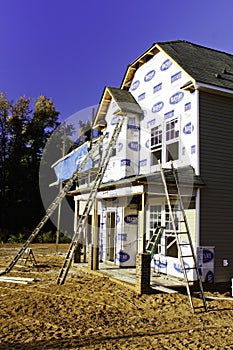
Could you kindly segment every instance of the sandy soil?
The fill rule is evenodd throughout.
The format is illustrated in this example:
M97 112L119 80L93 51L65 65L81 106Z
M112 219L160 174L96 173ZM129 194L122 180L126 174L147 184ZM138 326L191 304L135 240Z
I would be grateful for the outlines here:
M64 257L54 254L50 247L35 255L40 269L23 269L15 268L6 276L14 276L35 277L35 281L26 285L0 282L0 298L1 302L0 315L0 349L22 349L26 350L39 349L163 349L233 349L233 301L215 300L208 302L210 312L194 314L190 308L187 296L179 294L165 294L159 293L152 295L139 297L131 290L104 277L98 276L77 267L72 268L64 285L60 286L56 285L56 279ZM0 269L7 265L13 257L11 249L7 246L0 246ZM222 297L230 297L230 291L223 295L216 293L211 295ZM65 246L59 248L65 250Z

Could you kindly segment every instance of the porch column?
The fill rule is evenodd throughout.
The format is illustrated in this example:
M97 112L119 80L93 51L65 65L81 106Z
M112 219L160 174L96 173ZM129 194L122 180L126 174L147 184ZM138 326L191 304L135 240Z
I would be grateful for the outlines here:
M142 195L142 221L141 226L142 230L141 235L142 233L142 251L144 254L146 247L146 224L145 226L146 220L146 203L147 197L146 193L143 192Z
M99 237L98 218L98 199L95 198L94 203L92 219L92 230L93 248L93 270L98 270L99 268Z
M150 285L150 278L151 272L150 270L151 258L150 254L142 253L138 253L136 259L136 290L139 295L146 294L150 294L151 290Z

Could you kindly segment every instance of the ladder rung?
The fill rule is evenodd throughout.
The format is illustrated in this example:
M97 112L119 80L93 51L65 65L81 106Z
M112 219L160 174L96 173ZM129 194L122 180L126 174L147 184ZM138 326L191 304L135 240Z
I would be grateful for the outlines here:
M206 309L206 306L204 305L200 306L193 306L194 309L202 309L202 308Z
M99 170L92 188L89 194L89 196L86 202L85 208L78 224L78 226L74 235L71 243L64 263L57 281L58 284L64 283L67 274L70 266L71 261L77 241L79 240L80 236L83 231L88 215L91 209L99 187L106 171L109 160L111 156L112 147L115 146L125 118L123 117L120 119L118 119L117 125L116 125L108 145L106 151L104 158L103 158L99 167Z
M180 235L187 235L189 244L179 243L179 239L177 243L181 249L181 246L190 246L192 255L181 255L183 254L182 250L180 256L181 259L186 258L192 257L194 260L194 267L185 267L182 262L182 269L184 274L186 285L191 307L195 310L192 299L191 290L191 283L188 279L186 271L191 270L196 270L197 274L197 278L199 283L199 287L202 295L203 295L203 306L200 307L207 311L207 306L206 306L202 288L202 282L198 272L198 268L196 263L195 256L193 251L191 235L190 234L187 220L182 198L184 197L180 192L178 176L177 172L174 167L171 160L171 169L175 182L176 189L175 187L172 194L170 189L169 189L167 184L166 175L160 161L158 161L160 168L161 175L166 197L169 210L169 214L173 222L173 227L175 223L175 217L171 203L171 199L175 197L179 200L180 208L176 211L182 212L182 216L178 220L179 223L184 223L186 231L176 232L176 229L175 232L178 239Z

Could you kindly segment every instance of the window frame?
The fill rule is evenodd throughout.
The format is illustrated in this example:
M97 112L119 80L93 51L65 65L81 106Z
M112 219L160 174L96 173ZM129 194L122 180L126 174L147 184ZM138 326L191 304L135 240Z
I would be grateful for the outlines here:
M165 135L166 153L165 155L166 159L166 163L170 161L171 160L179 160L180 158L180 121L178 117L174 117L166 121L165 126ZM173 146L173 148L176 147L175 151L170 152L169 149L171 150Z
M159 164L158 163L158 158L161 162L162 160L162 156L163 138L163 126L164 125L160 124L156 126L151 128L150 135L150 141L151 159L151 166ZM160 155L160 157L156 156L155 155L155 154Z

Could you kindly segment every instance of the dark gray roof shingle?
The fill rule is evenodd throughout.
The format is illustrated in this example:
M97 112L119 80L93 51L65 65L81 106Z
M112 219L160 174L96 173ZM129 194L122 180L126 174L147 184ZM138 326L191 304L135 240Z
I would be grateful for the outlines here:
M198 82L212 85L227 89L233 90L233 55L227 53L202 46L186 41L170 41L166 42L160 42L156 44L160 47L171 57L190 75Z
M116 102L118 109L114 114L121 114L130 113L142 116L143 112L140 106L132 95L129 91L118 88L106 86L103 93L95 118L93 125L93 129L98 129L102 128L102 126L106 125L105 119L110 103L112 99Z
M129 113L137 114L141 115L144 113L143 112L140 106L130 92L123 90L119 88L111 87L107 86L108 91L109 90L115 101L121 110L122 112Z

